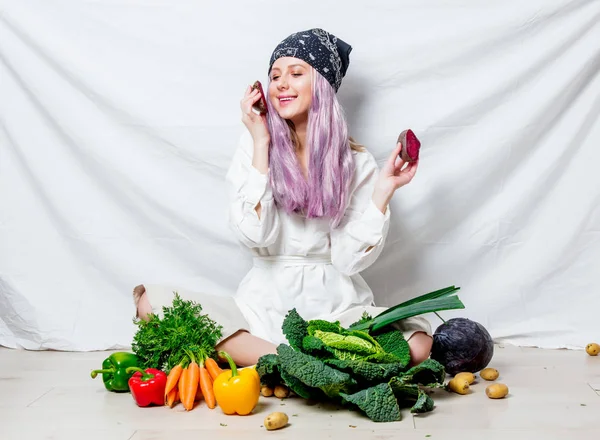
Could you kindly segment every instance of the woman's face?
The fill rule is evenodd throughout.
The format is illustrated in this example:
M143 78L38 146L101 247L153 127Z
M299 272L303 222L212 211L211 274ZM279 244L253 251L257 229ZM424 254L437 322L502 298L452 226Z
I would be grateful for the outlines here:
M291 120L296 124L307 121L312 99L312 89L311 66L305 62L299 59L291 57L283 57L276 60L273 65L270 75L270 79L268 93L271 104L282 118Z

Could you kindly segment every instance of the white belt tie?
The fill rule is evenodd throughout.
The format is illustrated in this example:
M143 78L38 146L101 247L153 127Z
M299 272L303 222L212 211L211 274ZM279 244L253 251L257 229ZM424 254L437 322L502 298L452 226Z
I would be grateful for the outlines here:
M327 265L328 264L332 264L331 256L327 254L328 255L308 255L304 256L296 255L282 255L260 256L254 256L253 258L255 267L289 266L303 266L321 264Z

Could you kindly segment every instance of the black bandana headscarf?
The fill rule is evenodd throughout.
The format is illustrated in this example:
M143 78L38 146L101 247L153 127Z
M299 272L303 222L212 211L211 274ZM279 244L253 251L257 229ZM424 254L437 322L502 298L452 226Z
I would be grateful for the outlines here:
M342 80L345 75L349 65L349 55L352 50L351 46L342 40L322 29L316 28L305 31L297 32L289 36L278 45L271 56L268 73L270 74L273 64L278 58L285 57L292 57L300 59L304 61L310 65L322 75L332 86L336 92L339 90Z

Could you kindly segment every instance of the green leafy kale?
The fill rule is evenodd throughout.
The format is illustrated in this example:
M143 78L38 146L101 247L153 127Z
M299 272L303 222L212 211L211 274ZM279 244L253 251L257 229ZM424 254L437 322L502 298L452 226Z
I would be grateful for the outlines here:
M275 354L268 354L259 358L259 359L256 365L256 370L261 380L261 384L273 388L278 385L282 383L281 373L279 367L279 357Z
M335 348L350 349L351 351L353 344L358 344L359 347L372 346L378 347L376 351L380 351L381 347L379 347L375 339L368 334L367 332L363 331L349 330L342 327L339 322L332 322L321 320L312 320L308 322L307 333L314 336L318 332L321 334L335 334L345 336L352 336L350 347L346 348L344 346ZM368 343L368 345L364 345L360 340L362 340Z
M320 359L334 358L335 356L333 349L325 345L324 341L314 336L308 335L304 337L302 345L302 351L307 354L310 354Z
M423 413L432 411L434 408L434 402L429 395L424 392L423 390L419 390L419 396L417 400L411 409L410 408L411 413Z
M348 333L341 326L338 322L333 322L322 320L312 320L307 323L307 330L308 334L313 335L315 331L319 330L323 332L340 333Z
M409 365L410 361L410 349L408 343L405 339L403 333L400 331L392 330L374 337L374 338L380 345L385 352L392 354L398 358L398 362L402 363L405 367Z
M390 385L387 383L381 383L372 387L364 389L349 395L342 392L341 396L345 402L355 405L359 408L372 420L376 422L389 422L398 421L402 418L399 405Z
M282 327L282 332L286 337L291 347L297 350L301 350L304 337L308 334L307 331L308 324L297 312L295 308L290 310L284 319Z
M378 363L361 360L342 360L334 358L332 359L324 359L323 362L328 365L352 375L360 383L371 384L390 380L393 377L401 374L405 367L403 363Z
M362 411L374 421L385 422L401 420L401 408L408 408L414 413L433 411L434 401L419 386L440 386L445 381L445 370L441 364L431 359L409 369L410 357L409 345L401 332L390 327L372 332L343 328L340 323L321 320L305 321L293 308L285 318L282 329L290 344L279 344L276 355L266 355L259 359L257 369L262 383L275 386L280 380L299 396L305 398L347 404Z
M326 351L332 354L337 358L343 360L357 360L364 359L370 356L381 355L385 352L376 340L367 333L362 331L356 331L344 329L338 322L332 322L321 320L311 320L307 326L308 335L321 341L323 345L311 339L307 340L307 345L312 349L317 348L322 351ZM388 357L386 359L391 362L395 362Z
M344 329L339 322L331 322L323 320L312 320L307 322L297 313L296 309L292 309L286 316L283 322L282 329L288 340L290 346L299 351L315 355L320 358L326 358L335 357L342 360L357 360L366 359L376 362L388 363L401 362L403 358L399 358L393 353L387 353L377 341L366 332ZM395 339L396 346L392 347L401 352Z
M364 360L375 363L403 363L397 356L391 353L383 352L379 352L364 358Z
M389 384L398 402L401 407L407 407L412 405L411 412L414 413L419 413L432 411L434 407L434 403L432 399L415 384L406 384L401 381L399 377L395 377L390 380Z
M346 353L365 357L383 350L362 338L352 335L346 335L330 332L325 332L317 329L313 334L313 336L322 341L326 345L341 353L346 352Z
M346 392L356 386L356 381L348 374L335 369L328 366L320 360L314 357L295 350L291 347L282 343L277 349L279 357L281 371L286 373L296 378L307 386L320 389L329 397L338 397L340 392Z
M401 383L414 384L419 384L431 387L438 387L444 382L446 375L443 365L432 359L426 359L426 360L410 369L400 377Z
M301 380L283 370L281 373L281 378L286 385L295 393L302 398L320 401L326 399L327 397L320 389L311 387L302 382Z

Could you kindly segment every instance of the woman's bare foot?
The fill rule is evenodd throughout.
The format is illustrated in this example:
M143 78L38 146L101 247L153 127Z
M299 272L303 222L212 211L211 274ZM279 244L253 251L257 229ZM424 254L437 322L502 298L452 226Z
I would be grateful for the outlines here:
M146 294L146 290L143 285L139 285L134 288L133 293L134 302L136 307L136 317L148 321L148 315L152 312L152 308Z

